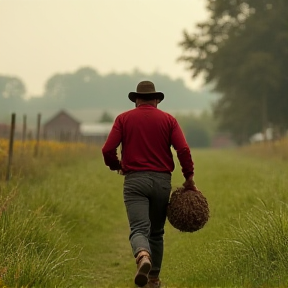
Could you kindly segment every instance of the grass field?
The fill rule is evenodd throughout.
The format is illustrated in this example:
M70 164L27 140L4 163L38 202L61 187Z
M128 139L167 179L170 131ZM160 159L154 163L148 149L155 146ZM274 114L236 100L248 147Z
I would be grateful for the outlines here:
M33 175L18 177L14 176L9 184L1 183L0 206L1 222L0 242L0 287L32 287L51 288L73 287L77 288L134 287L133 281L135 270L135 263L128 240L129 229L122 197L123 177L110 171L104 164L99 150L92 149L80 156L72 153L67 161L60 161L52 156L48 158L54 165L41 164L41 158L33 161ZM165 288L204 287L288 287L288 216L287 212L288 162L284 160L257 157L238 150L191 150L195 164L195 176L196 184L207 198L210 206L210 219L203 229L194 233L183 233L176 230L167 221L165 233L165 250L161 277ZM173 189L182 185L183 179L177 159L172 181Z

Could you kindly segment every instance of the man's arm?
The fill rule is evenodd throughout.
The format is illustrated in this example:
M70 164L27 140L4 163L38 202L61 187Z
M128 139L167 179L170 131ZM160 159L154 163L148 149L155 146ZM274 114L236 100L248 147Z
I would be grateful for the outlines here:
M105 164L112 170L121 170L121 163L118 158L117 153L117 148L120 144L122 140L122 125L119 116L115 119L115 120L114 124L104 145L102 149L102 152Z
M171 143L175 150L176 150L179 161L182 168L182 172L185 179L185 181L183 185L185 188L194 190L198 190L193 179L194 173L194 164L191 155L190 149L185 138L181 128L180 127L176 119L174 119L174 121L172 129L171 139Z
M184 187L188 190L199 191L193 179L193 176L190 176L183 184Z

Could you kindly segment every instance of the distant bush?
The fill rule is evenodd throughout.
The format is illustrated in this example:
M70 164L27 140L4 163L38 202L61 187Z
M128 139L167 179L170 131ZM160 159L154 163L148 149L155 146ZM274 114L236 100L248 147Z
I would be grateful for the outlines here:
M176 118L182 128L189 146L198 148L203 147L207 147L211 146L211 139L216 129L215 124L211 115L207 112L203 112L199 117L193 114L185 115L176 115Z

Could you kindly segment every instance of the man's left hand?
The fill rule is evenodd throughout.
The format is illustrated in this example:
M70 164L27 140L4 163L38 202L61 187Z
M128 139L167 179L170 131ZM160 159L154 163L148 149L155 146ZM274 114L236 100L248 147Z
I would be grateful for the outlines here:
M117 169L117 173L120 175L124 175L123 171L122 170L122 169L118 170Z

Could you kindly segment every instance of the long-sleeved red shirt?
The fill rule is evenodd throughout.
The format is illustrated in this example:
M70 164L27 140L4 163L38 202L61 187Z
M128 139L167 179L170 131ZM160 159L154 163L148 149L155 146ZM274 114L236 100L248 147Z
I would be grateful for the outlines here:
M112 170L121 170L125 173L135 171L149 171L166 172L171 173L174 169L174 163L171 146L176 150L183 174L186 179L194 174L194 164L191 155L190 150L182 131L176 119L168 113L162 111L151 105L143 104L134 109L128 111L121 114L117 117L106 141L102 149L105 164ZM117 155L117 147L122 143L121 152L121 162Z

